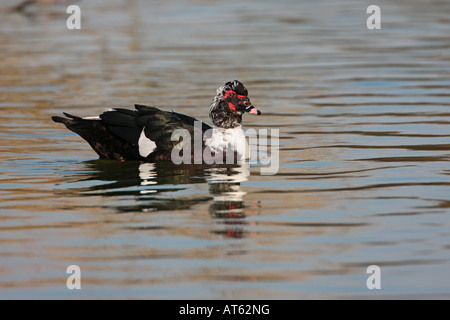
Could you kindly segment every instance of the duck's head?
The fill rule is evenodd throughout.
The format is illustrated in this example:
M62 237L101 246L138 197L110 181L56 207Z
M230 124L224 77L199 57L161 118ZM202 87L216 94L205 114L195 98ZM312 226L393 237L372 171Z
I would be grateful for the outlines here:
M248 92L244 85L237 80L227 82L217 89L217 92L210 107L210 117L214 125L218 127L227 129L239 126L242 120L242 114L246 112L252 114L259 115L262 113L253 106L248 97Z

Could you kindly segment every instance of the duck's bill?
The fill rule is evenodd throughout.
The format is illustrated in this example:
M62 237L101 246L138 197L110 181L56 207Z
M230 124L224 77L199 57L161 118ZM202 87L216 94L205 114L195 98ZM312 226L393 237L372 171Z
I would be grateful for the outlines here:
M261 115L261 111L256 108L253 106L249 106L249 107L245 109L245 111L251 114L257 115Z

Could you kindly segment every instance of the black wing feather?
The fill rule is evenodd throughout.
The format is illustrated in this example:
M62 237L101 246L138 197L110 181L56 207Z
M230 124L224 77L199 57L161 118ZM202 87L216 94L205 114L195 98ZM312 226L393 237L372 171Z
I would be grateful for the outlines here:
M62 123L70 130L78 134L90 144L101 158L118 159L143 160L139 153L139 139L144 128L146 137L155 142L157 149L146 159L150 159L153 154L156 160L158 154L170 156L170 151L175 145L188 143L193 144L193 140L171 141L172 133L177 129L185 129L189 131L191 135L191 139L197 134L201 134L212 127L203 122L200 130L194 126L194 122L199 120L173 111L163 111L155 107L139 105L135 105L137 110L131 110L119 108L110 111L106 111L99 116L99 119L85 119L65 113L66 118L56 116L52 117L53 121Z
M170 112L176 115L185 123L189 125L194 126L194 122L200 120L197 120L197 119L180 113L173 111ZM212 127L202 121L202 131L204 132Z
M137 125L141 127L145 127L145 133L146 137L155 142L156 146L161 150L169 150L180 143L179 141L172 141L172 135L175 130L180 129L184 129L190 132L191 137L191 141L182 141L181 144L189 143L193 143L194 133L199 130L194 127L194 121L198 121L196 119L179 113L173 112L163 111L155 107L140 105L135 105L136 109L138 110ZM203 123L200 135L204 132L203 128L209 128L209 126Z
M138 143L139 139L142 129L142 127L137 126L136 122L137 112L134 110L130 110L118 108L111 111L106 111L100 115L100 118L103 122L113 134L129 142L134 146L138 147Z

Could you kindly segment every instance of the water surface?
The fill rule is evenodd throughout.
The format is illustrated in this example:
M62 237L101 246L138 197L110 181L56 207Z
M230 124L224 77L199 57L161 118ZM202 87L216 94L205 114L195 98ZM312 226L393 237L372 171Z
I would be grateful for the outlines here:
M382 30L367 30L366 25L368 1L339 0L302 3L295 1L176 1L81 1L82 31L66 29L66 4L32 5L19 12L10 10L18 1L7 0L0 5L0 168L0 298L173 298L256 299L339 298L450 298L450 187L450 91L450 1L377 1L382 10ZM253 102L264 114L259 117L245 116L245 128L280 129L280 171L274 176L261 176L259 166L181 166L98 160L86 142L50 120L50 116L66 111L83 116L97 115L106 107L133 107L134 103L149 104L184 112L207 122L209 104L219 84L235 78L245 82ZM82 269L82 291L71 291L66 288L66 268L75 263ZM382 290L370 291L366 286L368 265L379 265L382 272Z

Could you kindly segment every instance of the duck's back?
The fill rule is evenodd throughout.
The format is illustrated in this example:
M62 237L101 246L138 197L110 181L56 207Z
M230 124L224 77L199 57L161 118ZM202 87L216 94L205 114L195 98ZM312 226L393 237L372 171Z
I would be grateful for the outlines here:
M175 145L183 143L183 141L172 141L172 133L177 129L185 129L194 137L196 119L179 113L163 111L155 107L139 105L135 105L136 110L122 109L108 109L97 117L82 118L65 113L66 118L56 116L52 117L53 121L64 124L70 130L76 133L88 142L97 154L102 158L124 160L170 161L171 151ZM202 132L210 128L207 124L200 122Z

